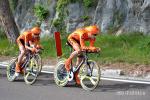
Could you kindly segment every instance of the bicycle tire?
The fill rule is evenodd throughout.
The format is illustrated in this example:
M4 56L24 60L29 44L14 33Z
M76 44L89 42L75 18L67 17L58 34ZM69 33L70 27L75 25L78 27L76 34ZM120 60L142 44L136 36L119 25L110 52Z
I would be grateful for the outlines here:
M87 64L84 63L80 68L79 71L79 75L80 81L82 88L88 91L92 91L93 90L98 86L100 79L100 74L101 76L100 69L100 68L95 61L91 60L88 60L88 61L90 68L92 63L94 67L94 68L91 73L93 75L89 75L90 73L90 69L89 69Z
M8 81L12 82L16 79L13 77L15 73L15 69L17 58L13 59L12 59L6 69L7 77Z
M54 80L57 86L63 87L67 85L68 81L68 76L67 72L65 68L65 59L64 59L62 60L61 60L58 62L54 71ZM63 72L60 72L61 71Z
M40 73L42 69L42 62L41 58L39 54L37 54L32 58L31 59L29 63L25 69L24 70L24 80L26 84L31 85L35 83L37 78Z

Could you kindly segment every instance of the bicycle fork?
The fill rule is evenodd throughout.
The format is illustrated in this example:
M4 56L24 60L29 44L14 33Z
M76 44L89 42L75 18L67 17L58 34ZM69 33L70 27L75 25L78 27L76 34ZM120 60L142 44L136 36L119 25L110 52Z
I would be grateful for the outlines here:
M85 64L86 64L88 68L87 67L88 75L91 76L92 76L93 68L94 67L89 65L91 64L88 62L88 58L85 54Z

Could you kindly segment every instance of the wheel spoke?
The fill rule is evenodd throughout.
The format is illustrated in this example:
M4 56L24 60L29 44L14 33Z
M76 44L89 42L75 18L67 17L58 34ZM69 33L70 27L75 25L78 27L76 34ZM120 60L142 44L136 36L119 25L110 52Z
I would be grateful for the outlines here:
M85 79L89 79L93 85L96 85L97 78L96 77L92 77L84 75L84 76L81 77L81 81L83 81ZM96 79L96 80L95 81L95 79Z
M68 82L68 77L67 79L68 75L64 66L65 66L65 59L64 61L60 61L58 62L56 67L54 71L54 77L55 83L59 86L65 86Z
M100 75L99 77L100 73L100 71L98 66L97 65L94 61L89 60L88 63L89 64L84 64L80 69L80 75L81 85L83 89L87 90L91 90L95 89L99 82Z
M27 80L28 75L29 77L30 72L28 72L25 76Z
M95 80L91 77L89 78L93 85L96 85L96 81L93 81Z
M33 72L30 73L30 74L35 77L37 75Z
M24 75L24 79L26 83L26 84L30 84L30 85L34 83L35 82L37 77L39 74L40 70L41 71L40 67L42 66L38 63L40 62L36 60L39 59L37 57L33 57L30 61L29 65L27 66L25 70L26 70L26 73Z

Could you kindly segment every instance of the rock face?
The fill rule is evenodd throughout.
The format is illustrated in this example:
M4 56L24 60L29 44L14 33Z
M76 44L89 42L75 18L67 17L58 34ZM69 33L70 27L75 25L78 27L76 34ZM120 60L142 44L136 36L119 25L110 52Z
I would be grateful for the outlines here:
M110 30L115 30L114 33L116 33L120 34L123 32L128 32L139 31L144 33L145 34L149 34L150 32L150 0L92 0L95 1L94 6L87 8L84 7L82 2L77 0L77 1L73 3L69 3L66 7L66 8L68 12L65 18L64 24L67 28L65 29L68 33L72 32L76 28L95 23L99 25L101 27L101 31L103 32L107 32ZM43 22L41 26L42 29L44 33L49 34L53 33L53 31L57 31L52 24L54 18L55 19L59 17L60 16L57 16L58 13L56 9L58 0L19 0L19 1L15 10L14 16L18 26L20 30L24 30L32 27L35 23L37 19L34 15L33 10L34 5L38 3L42 4L43 5L48 9L49 9L50 15L47 21Z

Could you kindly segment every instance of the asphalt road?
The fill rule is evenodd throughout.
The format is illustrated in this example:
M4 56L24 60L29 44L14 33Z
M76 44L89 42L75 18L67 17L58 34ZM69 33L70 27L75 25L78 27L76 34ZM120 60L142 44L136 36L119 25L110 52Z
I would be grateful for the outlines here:
M56 86L53 79L53 75L49 74L44 74L40 75L37 81L34 85L30 86L25 84L23 78L21 77L17 80L14 82L8 82L6 76L6 70L4 69L0 69L0 100L150 100L150 85L138 84L125 83L108 81L101 81L99 85L95 91L89 92L84 90L80 87L73 85L75 84L70 84L69 86L65 87L60 87Z

